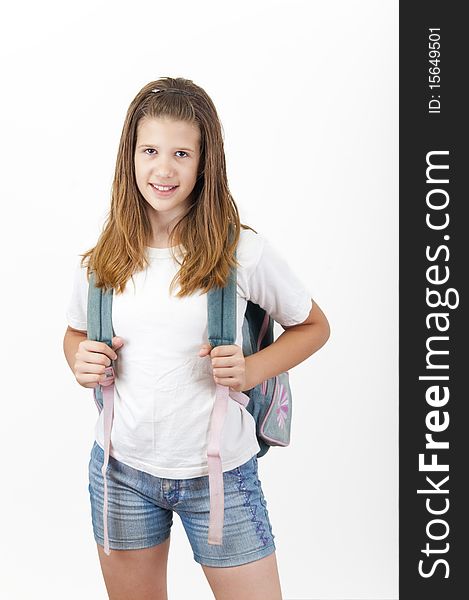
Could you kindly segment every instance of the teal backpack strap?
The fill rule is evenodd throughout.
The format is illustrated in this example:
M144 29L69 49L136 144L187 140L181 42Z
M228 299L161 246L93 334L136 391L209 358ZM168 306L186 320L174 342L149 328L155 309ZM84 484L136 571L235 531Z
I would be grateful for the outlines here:
M112 309L113 289L105 292L100 288L96 287L95 282L95 276L94 272L90 272L88 295L87 318L87 329L88 339L103 342L112 347L112 338L114 335L112 324Z
M115 335L112 324L112 308L113 290L104 292L102 288L95 287L95 274L91 270L89 279L87 313L87 335L88 339L96 341L102 341L112 348L112 337ZM99 385L94 388L94 399L99 412L103 409L103 399L102 386ZM116 362L111 360L111 366L114 368Z
M245 394L232 390L227 386L216 383L216 396L210 420L207 449L207 456L210 498L210 510L208 540L208 544L215 545L221 545L223 541L224 503L224 487L221 456L220 455L221 436L228 407L229 397L245 405L250 400ZM237 333L236 329L237 305L237 270L234 266L230 272L226 286L222 288L212 288L207 294L208 340L212 347L235 344Z
M102 468L102 473L104 480L104 496L103 513L104 535L104 550L106 554L110 554L108 527L108 502L107 473L110 451L110 441L113 416L114 388L114 365L115 361L111 360L111 365L106 368L105 374L109 379L103 384L99 384L93 388L94 399L99 412L103 411L104 439L104 460ZM87 317L87 333L88 339L103 342L112 348L112 338L115 334L112 325L112 308L113 290L104 291L96 286L94 273L90 272L88 292Z
M227 284L224 288L212 288L207 294L208 322L208 340L212 347L220 345L231 345L235 343L236 339L236 318L237 304L236 297L237 275L236 266L231 270Z
M207 293L208 323L208 340L212 347L220 345L230 345L235 344L237 333L236 335L237 294L237 271L236 266L231 269L227 283L224 288L213 288ZM234 234L234 229L231 224L228 234L232 240ZM235 250L234 257L236 258L237 251Z

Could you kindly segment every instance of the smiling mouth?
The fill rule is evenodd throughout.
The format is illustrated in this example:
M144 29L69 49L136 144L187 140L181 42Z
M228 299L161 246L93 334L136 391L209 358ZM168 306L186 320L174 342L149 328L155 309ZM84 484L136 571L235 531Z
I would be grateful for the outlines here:
M171 196L177 190L178 186L158 186L158 187L153 184L150 184L156 195L161 198L165 198Z
M152 187L153 187L159 191L166 192L164 191L169 191L179 186L162 186L151 183Z

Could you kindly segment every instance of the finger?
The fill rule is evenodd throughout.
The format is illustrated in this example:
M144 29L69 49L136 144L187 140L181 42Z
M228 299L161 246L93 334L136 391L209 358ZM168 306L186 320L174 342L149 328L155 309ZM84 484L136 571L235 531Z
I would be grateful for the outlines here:
M215 368L222 367L220 368L227 367L239 367L245 362L244 356L240 355L232 355L228 357L218 357L212 358L212 367Z
M103 342L94 341L90 340L86 340L80 344L81 348L88 352L92 352L98 354L104 354L114 361L117 357L117 353L109 346Z
M220 368L218 367L213 369L213 372L214 376L224 378L236 377L240 374L236 369L236 372L234 372L233 368Z
M236 354L240 348L239 346L235 345L219 345L221 346L216 346L211 353L212 357L216 356L217 357L232 356Z
M228 386L230 387L237 386L239 382L236 378L230 377L214 377L215 382L221 385Z
M106 366L98 364L90 363L79 361L76 365L75 369L76 373L87 374L96 374L101 375L105 373Z
M92 352L86 351L80 355L81 360L86 363L91 365L92 364L108 366L112 365L111 364L111 358L108 356L100 352Z
M122 347L124 342L123 339L118 336L114 336L112 339L112 346L114 350L118 350Z
M105 380L103 376L95 374L79 374L76 378L80 385L87 387L95 387L99 384L101 379Z
M212 351L212 346L209 344L206 344L202 345L199 351L199 354L205 354L210 353L211 349Z

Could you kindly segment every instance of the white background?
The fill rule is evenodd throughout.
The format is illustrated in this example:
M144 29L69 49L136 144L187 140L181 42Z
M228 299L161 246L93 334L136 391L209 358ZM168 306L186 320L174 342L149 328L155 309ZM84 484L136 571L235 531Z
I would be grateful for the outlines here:
M245 222L270 239L307 285L329 319L332 333L325 347L290 372L294 401L291 446L272 449L258 463L275 537L284 599L389 599L397 597L397 431L398 165L397 2L218 1L64 2L46 0L10 4L2 20L0 40L2 65L1 126L2 201L1 240L3 281L1 354L3 411L0 433L2 464L2 516L0 597L10 599L107 599L91 527L87 471L97 411L91 390L79 387L65 360L62 345L74 269L80 254L96 243L108 208L117 147L128 104L143 85L162 76L185 76L203 87L213 99L223 124L230 187ZM175 514L169 560L168 584L170 600L213 598L200 566L195 562L179 517Z

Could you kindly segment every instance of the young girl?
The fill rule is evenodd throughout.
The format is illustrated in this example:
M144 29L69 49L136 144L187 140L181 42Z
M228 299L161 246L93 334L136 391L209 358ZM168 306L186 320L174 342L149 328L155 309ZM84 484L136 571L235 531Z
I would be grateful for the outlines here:
M104 370L117 358L114 385L114 415L108 468L108 537L110 552L104 552L103 498L104 481L101 469L104 457L103 412L97 420L89 465L89 488L93 529L104 579L110 600L167 599L166 571L173 511L180 515L196 561L200 563L217 600L282 600L272 529L257 469L258 444L254 419L242 404L230 399L222 433L221 455L224 490L223 544L208 544L210 501L207 454L207 437L217 383L241 393L305 360L325 343L330 335L327 319L304 285L265 237L240 222L238 210L228 187L221 125L215 107L205 91L188 79L166 77L145 85L130 104L121 136L107 224L94 247L81 256L67 313L68 326L64 340L64 354L80 386L93 389L105 381ZM207 335L207 292L214 287L223 287L233 265L237 265L237 343L210 348ZM285 330L274 343L251 356L242 356L242 324L248 299L265 309ZM87 338L88 275L93 270L98 287L113 288L112 321L115 335L111 346ZM280 178L281 194L289 183Z

